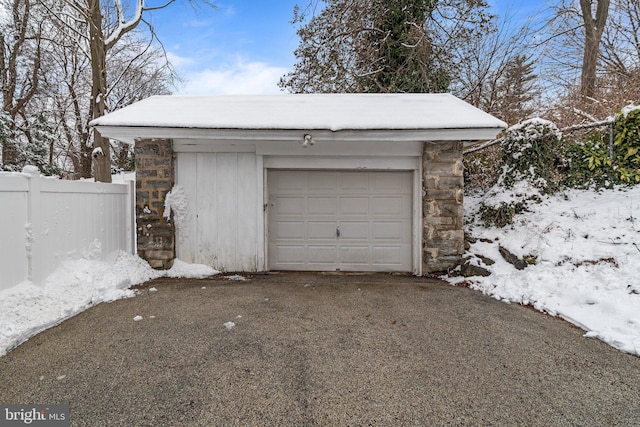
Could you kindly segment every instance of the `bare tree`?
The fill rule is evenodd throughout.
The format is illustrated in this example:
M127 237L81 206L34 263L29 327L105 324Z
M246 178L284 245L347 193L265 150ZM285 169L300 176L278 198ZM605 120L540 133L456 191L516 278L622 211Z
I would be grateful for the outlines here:
M584 52L582 64L581 81L581 94L585 100L590 100L594 98L596 91L596 75L599 56L600 54L600 43L609 12L610 0L580 0L580 5L582 13L582 18L584 26Z
M512 124L531 114L534 101L540 95L535 85L534 62L528 42L533 32L528 23L516 23L509 11L505 17L498 17L490 32L457 47L458 71L453 75L451 89L453 93L470 103Z
M62 0L62 5L51 9L52 14L68 29L79 50L88 53L90 70L90 87L88 111L88 121L100 117L108 111L106 103L109 92L108 65L109 54L125 36L145 23L144 16L152 11L166 8L177 0L170 0L158 5L145 5L144 0L136 0L132 10L128 10L121 0L106 1L102 0ZM111 182L111 152L109 140L94 130L93 146L83 145L83 157L92 156L93 174L97 181ZM92 173L83 166L81 172L81 176L88 176ZM201 2L210 5L209 0L203 0ZM86 161L80 161L81 165L86 165Z
M601 121L629 101L640 99L640 22L640 5L639 1L615 0L589 3L587 10L583 11L583 0L563 0L553 10L553 16L547 29L547 36L542 38L541 46L545 49L543 75L556 85L547 88L552 97L551 101L553 118L560 126L567 126ZM591 43L586 39L591 32Z
M90 56L87 51L80 49L65 25L56 36L57 43L52 46L53 54L49 70L43 77L43 86L46 91L44 101L55 116L55 125L58 136L56 140L56 155L59 163L68 171L67 176L77 178L90 176L92 161L92 136L88 125L93 116L90 104L92 81ZM149 96L157 94L168 94L177 78L166 58L163 50L146 35L138 31L132 31L124 36L123 42L108 51L106 60L107 90L104 104L107 109L112 111ZM129 147L115 141L110 141L111 161L120 169L126 163Z
M17 141L17 128L20 127L18 121L25 116L24 111L29 102L38 91L41 61L41 26L34 25L32 18L32 12L33 4L31 0L13 0L2 5L9 13L8 23L3 24L0 33L0 75L2 111L4 117L1 135L2 149L2 162L5 167L9 167L17 165L19 158L19 149Z
M110 50L107 58L108 70L108 80L107 104L109 109L113 111L152 95L165 95L171 93L171 89L179 79L166 58L164 51L160 49L150 40L146 40L138 34L130 34L126 36L127 40ZM112 161L117 169L122 170L129 168L131 164L130 153L130 145L112 140L111 147L113 152Z
M601 79L600 86L604 96L612 108L618 108L631 100L640 101L640 1L613 0L608 22L602 37L602 50L601 59L604 69L604 74Z

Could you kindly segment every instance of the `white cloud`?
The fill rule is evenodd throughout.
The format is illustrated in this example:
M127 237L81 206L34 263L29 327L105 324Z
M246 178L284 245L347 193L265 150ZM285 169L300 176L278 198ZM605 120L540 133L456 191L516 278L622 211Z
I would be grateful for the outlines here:
M177 68L186 67L190 66L196 63L192 58L183 56L180 56L169 51L166 55L167 55L167 58L172 65Z
M279 80L288 70L287 68L274 66L261 62L238 59L234 63L216 68L208 68L201 70L181 73L186 85L178 91L182 94L249 94L280 93L277 84Z

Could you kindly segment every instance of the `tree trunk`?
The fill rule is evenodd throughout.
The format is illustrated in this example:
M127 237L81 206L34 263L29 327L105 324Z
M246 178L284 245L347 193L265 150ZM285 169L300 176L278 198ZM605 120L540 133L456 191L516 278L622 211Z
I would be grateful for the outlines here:
M90 116L94 119L105 115L105 102L107 81L106 78L106 51L102 25L102 17L100 7L100 0L88 0L90 21L89 26L91 62L92 74L91 107L91 112ZM97 130L94 130L94 135L93 150L91 150L91 156L93 159L93 170L96 181L105 182L111 182L110 144L108 139L101 136ZM83 146L83 158L85 153L86 148Z
M610 0L597 0L596 14L593 18L591 5L594 0L580 0L585 33L585 43L582 70L581 79L581 95L587 101L594 98L596 91L596 81L597 63L600 52L599 48L602 35L606 22L609 10Z
M125 143L123 143L120 150L117 154L116 159L117 157L116 165L118 169L123 170L127 170L128 163L129 157L128 158L129 154L130 145Z

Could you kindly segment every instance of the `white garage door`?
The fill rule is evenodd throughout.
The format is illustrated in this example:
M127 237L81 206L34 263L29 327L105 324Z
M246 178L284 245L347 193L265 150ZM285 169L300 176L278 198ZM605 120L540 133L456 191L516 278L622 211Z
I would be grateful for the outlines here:
M401 171L396 172L332 171L282 171L274 170L268 172L269 221L268 226L268 265L271 270L342 271L389 271L412 272L412 173Z

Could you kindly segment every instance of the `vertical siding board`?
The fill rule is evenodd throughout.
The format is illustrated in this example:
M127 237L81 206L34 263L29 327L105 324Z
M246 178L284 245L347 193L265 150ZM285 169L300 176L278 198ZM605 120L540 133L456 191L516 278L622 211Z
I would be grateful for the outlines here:
M259 266L259 246L264 244L264 240L260 238L261 204L263 189L255 184L262 181L262 163L259 170L257 156L253 153L178 153L177 183L183 186L188 195L190 207L192 213L189 227L195 228L195 232L190 233L189 239L196 249L193 262L203 263L224 271L255 271L264 267ZM178 256L182 258L185 245L179 242ZM198 171L195 175L185 172L185 168ZM198 201L194 207L192 200ZM195 159L195 168L191 159Z
M256 240L255 244L256 260L256 271L266 271L265 252L266 252L265 245L266 228L265 227L266 210L264 206L266 202L265 197L265 180L264 159L262 155L257 155L255 164L256 176L256 200L254 208L256 215Z
M238 224L237 193L238 189L237 182L237 175L238 157L237 153L219 153L217 156L217 180L216 201L218 216L218 237L217 241L219 266L224 271L237 271L236 255L237 253L237 234Z
M216 208L217 186L217 154L213 153L197 153L198 183L197 200L198 204L197 217L198 255L198 262L217 268L219 263L217 245L218 232L217 225L218 221Z
M256 260L257 224L255 215L256 209L256 195L257 191L256 182L256 156L252 153L242 153L238 155L238 165L237 169L238 173L238 189L237 193L238 197L237 216L239 224L237 232L237 261L236 270L241 271L257 271Z
M196 157L196 153L179 153L177 157L176 174L176 185L182 186L185 192L187 200L187 211L185 224L176 229L176 249L177 257L183 261L192 263L196 262L197 244L198 240L197 225L198 193L197 168Z

